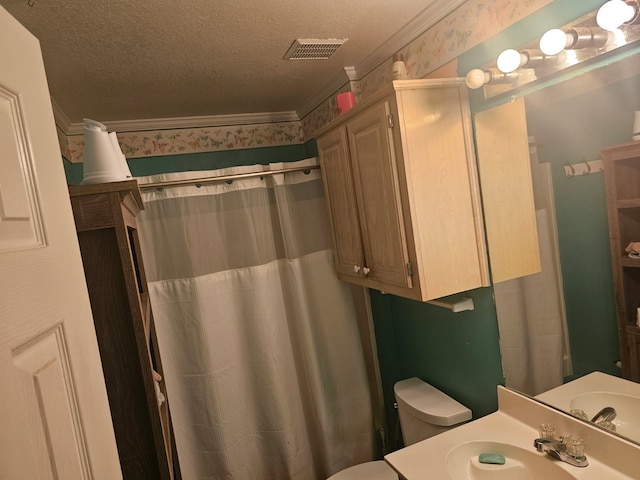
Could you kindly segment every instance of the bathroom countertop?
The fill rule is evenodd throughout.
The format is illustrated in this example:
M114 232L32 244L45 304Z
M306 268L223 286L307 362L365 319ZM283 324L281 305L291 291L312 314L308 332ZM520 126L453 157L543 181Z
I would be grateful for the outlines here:
M467 471L473 468L500 468L500 466L472 466L473 462L477 463L477 453L501 453L507 458L507 462L519 455L536 465L536 472L547 478L573 478L589 480L608 480L637 478L637 473L640 469L640 447L610 434L579 420L503 387L498 387L499 411L387 455L385 459L399 475L408 480L433 479L452 479L469 478ZM538 437L538 426L542 423L550 423L555 426L559 435L578 435L585 440L585 453L589 460L589 466L580 468L555 460L549 455L536 452L532 441ZM460 456L461 450L472 452L475 445L487 446L488 452L477 452Z

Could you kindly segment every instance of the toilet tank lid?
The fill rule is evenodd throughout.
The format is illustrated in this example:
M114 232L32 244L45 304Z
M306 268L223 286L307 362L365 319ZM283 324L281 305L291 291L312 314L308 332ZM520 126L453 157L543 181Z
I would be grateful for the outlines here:
M439 390L416 377L397 382L394 386L395 397L400 407L406 408L411 414L420 419L431 424L441 426L452 426L470 420L472 416L471 410Z

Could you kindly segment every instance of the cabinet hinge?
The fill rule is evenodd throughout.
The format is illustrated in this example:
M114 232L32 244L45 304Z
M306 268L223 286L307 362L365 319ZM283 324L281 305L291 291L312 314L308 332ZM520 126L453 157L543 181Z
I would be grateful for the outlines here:
M387 116L389 127L390 128L394 128L393 116L392 114L388 114Z
M408 276L412 276L413 274L413 270L411 262L407 263L407 272Z

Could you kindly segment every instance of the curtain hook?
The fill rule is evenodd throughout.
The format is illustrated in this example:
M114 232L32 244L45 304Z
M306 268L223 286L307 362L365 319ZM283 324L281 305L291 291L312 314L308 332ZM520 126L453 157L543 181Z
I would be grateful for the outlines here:
M583 164L584 162L586 166L586 172L583 174L587 175L591 173L591 167L589 163L585 160L583 160Z

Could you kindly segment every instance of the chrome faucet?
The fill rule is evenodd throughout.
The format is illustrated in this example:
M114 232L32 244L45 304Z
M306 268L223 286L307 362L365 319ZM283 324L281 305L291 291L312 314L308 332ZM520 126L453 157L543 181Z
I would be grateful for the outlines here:
M616 410L612 407L604 407L590 420L586 413L582 410L578 409L574 409L570 410L570 414L577 418L597 425L612 432L616 432L616 426L613 422L617 415Z
M546 424L542 424L540 428L540 438L534 439L534 446L538 452L545 453L557 459L577 467L584 467L588 466L588 462L587 458L584 454L584 441L580 438L576 436L559 437L558 439L554 438L555 429L550 425Z
M597 413L590 421L597 424L605 422L610 422L617 417L617 413L613 407L605 407Z

